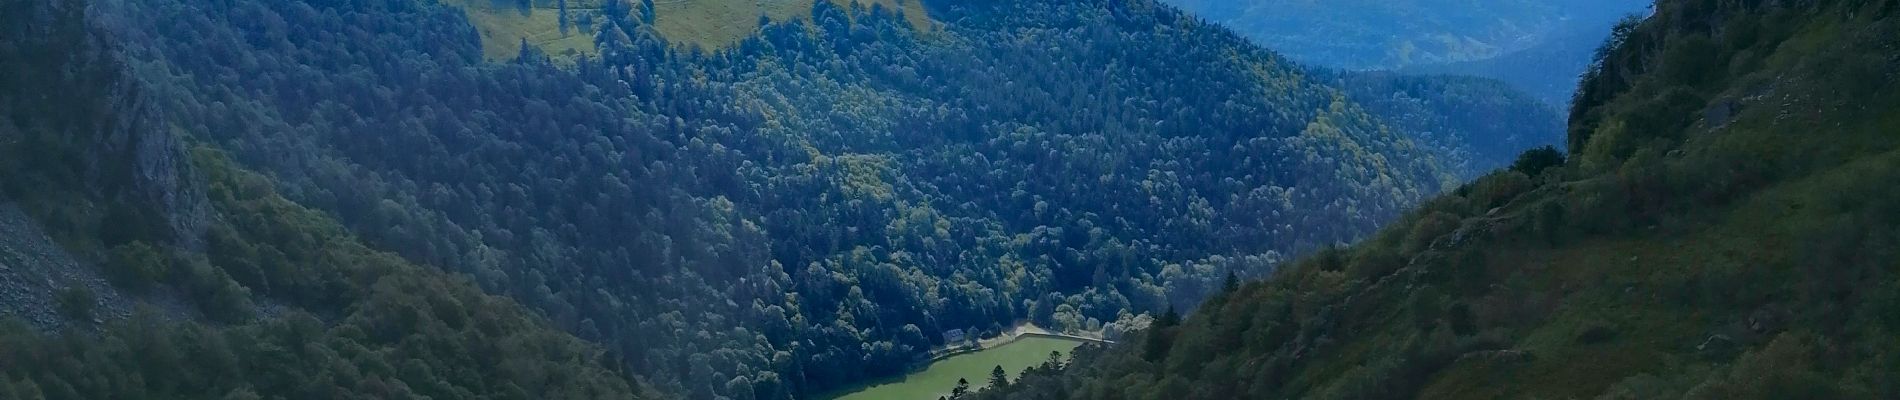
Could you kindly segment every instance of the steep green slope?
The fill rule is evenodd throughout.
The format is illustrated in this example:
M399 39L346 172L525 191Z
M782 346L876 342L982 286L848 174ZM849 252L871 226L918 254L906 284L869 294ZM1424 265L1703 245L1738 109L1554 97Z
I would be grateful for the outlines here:
M1900 85L1899 5L1892 1L1720 2L1662 1L1658 14L1616 38L1586 80L1571 122L1572 158L1565 164L1540 155L1428 203L1364 244L1317 255L1281 270L1268 280L1220 294L1178 325L1165 322L1114 349L1083 356L1062 372L1043 372L985 398L1603 398L1607 399L1892 398L1900 395L1900 334L1900 193L1889 183L1900 176Z
M366 248L323 216L276 196L262 177L237 170L208 150L197 151L198 168L208 174L214 222L209 233L211 250L201 254L185 248L154 248L139 242L120 246L103 262L108 268L150 271L159 279L141 283L149 291L176 291L193 300L197 309L182 317L147 308L127 320L111 320L88 332L75 329L59 334L39 333L13 321L0 322L0 390L0 399L184 398L402 398L617 399L661 397L627 375L600 348L559 331L511 300L482 293L467 281ZM84 323L86 304L61 310ZM142 249L143 258L120 257L128 247Z
M465 280L367 248L328 218L278 197L264 177L237 169L214 151L199 149L187 157L177 136L133 81L103 35L87 19L87 7L79 1L0 1L0 32L6 32L0 63L8 69L0 81L0 161L4 201L16 202L89 264L100 265L127 294L147 299L183 298L189 309L146 308L131 318L96 325L92 311L97 299L81 287L62 294L59 309L71 321L61 333L40 332L14 320L0 321L0 399L201 398L584 398L615 399L655 397L594 346L557 330L509 299L485 294Z

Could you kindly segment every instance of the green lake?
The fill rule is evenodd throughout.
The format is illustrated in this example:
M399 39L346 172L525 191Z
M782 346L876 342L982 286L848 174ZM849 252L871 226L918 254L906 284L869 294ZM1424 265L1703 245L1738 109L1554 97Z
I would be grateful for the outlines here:
M1037 336L1020 338L1005 345L950 357L930 364L924 369L901 377L871 382L861 387L840 392L829 398L836 400L934 400L949 393L959 379L967 379L973 390L987 386L991 370L1000 364L1013 380L1027 367L1041 364L1052 351L1063 353L1065 361L1068 353L1083 343L1075 340Z

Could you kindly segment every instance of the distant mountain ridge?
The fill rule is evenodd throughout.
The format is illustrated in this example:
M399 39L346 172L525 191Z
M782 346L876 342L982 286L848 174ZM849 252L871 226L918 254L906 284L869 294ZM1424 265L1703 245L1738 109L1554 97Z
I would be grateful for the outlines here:
M1452 63L1489 59L1539 45L1571 23L1612 20L1649 2L1640 0L1592 1L1570 0L1424 0L1375 1L1243 0L1168 0L1169 3L1214 22L1232 27L1238 32L1302 62L1353 70L1372 69L1396 69L1410 66Z
M1394 1L1224 0L1165 0L1196 15L1224 25L1295 60L1319 66L1355 70L1385 70L1421 73L1445 73L1481 76L1508 82L1559 109L1568 103L1578 76L1586 69L1591 54L1608 34L1610 26L1626 15L1647 13L1648 0L1398 0Z

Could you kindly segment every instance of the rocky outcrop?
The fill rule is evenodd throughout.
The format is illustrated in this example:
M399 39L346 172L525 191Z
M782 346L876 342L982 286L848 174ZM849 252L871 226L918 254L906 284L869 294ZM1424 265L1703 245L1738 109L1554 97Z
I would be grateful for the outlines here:
M135 227L149 234L139 238L194 249L198 246L207 216L203 190L191 173L183 146L163 113L145 96L143 82L135 78L106 32L95 26L83 2L8 0L8 13L0 18L0 69L0 147L1 153L29 160L9 165L12 174L40 174L39 180L22 180L14 196L30 196L38 185L58 185L75 190L92 202L135 209L140 221L108 221L104 223Z
M119 80L113 89L114 108L118 117L106 125L95 154L117 154L126 157L121 160L94 159L93 171L119 175L94 176L101 183L121 181L125 183L119 195L125 203L147 207L149 212L160 220L172 245L189 250L201 250L203 232L207 225L208 208L202 181L193 173L181 142L159 112L138 93L137 80L129 76ZM122 162L129 169L116 171L111 168L99 168L102 163Z
M208 221L209 208L202 182L191 169L183 143L131 74L108 39L88 21L84 2L6 0L0 18L0 92L0 155L14 162L0 164L0 177L9 178L0 195L0 317L15 316L42 330L58 330L74 322L88 325L128 314L135 300L116 291L87 260L97 260L96 251L122 240L142 240L172 248L198 250ZM100 241L81 245L87 253L70 254L49 233L70 241ZM66 316L59 314L61 293L91 295L66 295L67 309L89 311ZM137 236L114 237L118 231L133 231ZM101 215L105 221L79 221ZM89 298L94 304L84 305L79 298ZM170 300L152 302L163 308ZM142 297L170 298L156 294Z

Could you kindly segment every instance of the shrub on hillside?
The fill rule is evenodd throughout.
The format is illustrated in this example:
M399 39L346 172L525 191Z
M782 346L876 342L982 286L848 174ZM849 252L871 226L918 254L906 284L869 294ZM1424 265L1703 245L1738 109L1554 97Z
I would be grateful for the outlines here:
M1437 239L1453 232L1459 227L1460 220L1457 216L1444 212L1435 212L1421 219L1413 225L1412 229L1404 241L1403 254L1417 254L1430 248Z
M1674 45L1664 52L1662 60L1662 71L1667 79L1691 86L1699 86L1718 80L1720 74L1727 71L1724 67L1728 54L1723 53L1721 47L1705 35L1694 35L1684 38L1679 38Z
M86 321L92 319L96 297L91 290L82 285L73 285L59 291L56 299L58 311L67 318L76 321Z
M1538 206L1533 216L1533 228L1538 236L1548 244L1556 245L1560 243L1567 227L1565 216L1567 212L1562 202L1554 201L1547 201Z
M1533 187L1533 183L1529 175L1515 171L1505 171L1485 176L1473 183L1468 197L1473 206L1477 207L1474 211L1481 215L1496 207L1501 207Z
M1565 154L1552 146L1544 146L1526 151L1520 154L1515 162L1511 165L1511 170L1533 177L1537 177L1550 168L1562 166L1567 160Z
M1684 397L1688 399L1829 399L1844 398L1843 393L1816 370L1817 352L1822 350L1817 342L1824 339L1810 336L1784 333L1778 336L1765 347L1742 356L1726 374L1718 374L1693 389Z
M1653 147L1647 147L1635 153L1621 166L1616 175L1618 187L1625 195L1623 212L1629 222L1639 225L1651 223L1662 214L1675 196L1676 190L1669 186L1667 167L1661 159L1660 151Z
M1355 254L1347 270L1349 276L1357 278L1375 280L1393 273L1405 266L1406 260L1390 247L1386 246L1371 246Z
M163 281L170 272L170 263L167 256L160 249L141 241L135 241L114 247L110 250L107 265L108 278L117 286L135 292L142 292Z
M1488 261L1484 251L1468 248L1458 253L1452 263L1449 276L1452 280L1451 284L1462 296L1478 296L1484 294L1489 288L1488 284L1489 270Z
M254 316L255 307L250 297L250 290L240 285L222 270L200 262L188 264L182 272L188 274L185 282L181 284L190 299L206 317L219 322L234 323L247 321Z
M1716 155L1688 158L1671 165L1668 185L1677 189L1683 198L1693 200L1694 204L1679 205L1710 206L1724 204L1742 195L1753 191L1777 179L1778 171L1786 171L1788 167L1776 165L1773 161L1744 155L1722 153Z

